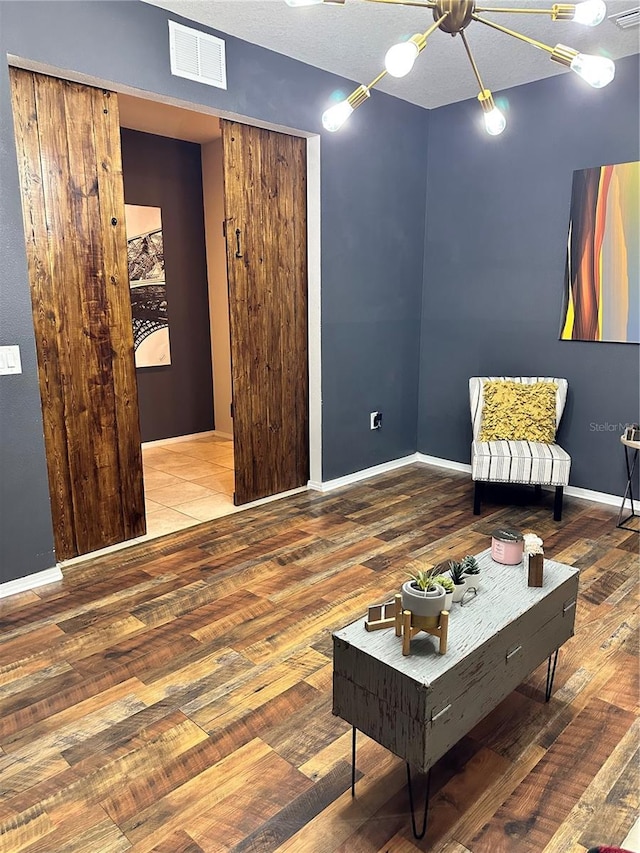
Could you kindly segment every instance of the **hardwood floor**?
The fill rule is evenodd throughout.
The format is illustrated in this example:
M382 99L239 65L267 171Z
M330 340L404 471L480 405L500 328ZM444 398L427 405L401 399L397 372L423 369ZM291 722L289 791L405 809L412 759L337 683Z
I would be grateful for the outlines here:
M640 805L638 778L638 535L615 527L616 509L568 498L562 523L552 522L551 494L538 505L494 503L489 492L482 518L473 517L469 477L417 464L328 494L305 493L67 568L62 582L0 600L0 847L4 853L111 853L115 851L277 853L407 853L424 850L446 853L582 853L596 843L621 844L634 822ZM409 825L404 763L373 742L359 736L357 798L350 797L350 728L331 714L332 631L365 614L366 606L397 590L412 559L427 564L487 548L491 529L505 523L540 533L550 557L582 568L575 636L561 649L552 700L544 704L545 666L538 669L437 764L432 775L430 821L426 839L415 842Z

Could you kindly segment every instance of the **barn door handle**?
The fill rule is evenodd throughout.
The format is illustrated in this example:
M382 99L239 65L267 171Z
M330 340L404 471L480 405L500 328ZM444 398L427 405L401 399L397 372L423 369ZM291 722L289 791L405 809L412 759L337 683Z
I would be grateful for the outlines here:
M236 228L235 233L237 246L235 256L237 258L242 258L243 256L241 250L240 238L241 232L240 228Z

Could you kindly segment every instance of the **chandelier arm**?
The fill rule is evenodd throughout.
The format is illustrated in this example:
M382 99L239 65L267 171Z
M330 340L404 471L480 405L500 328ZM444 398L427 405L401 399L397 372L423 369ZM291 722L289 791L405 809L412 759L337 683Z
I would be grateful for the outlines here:
M364 2L379 3L393 5L416 7L428 9L433 9L437 6L435 0L426 0L426 2L421 2L418 0L364 0Z
M418 46L421 52L424 47L427 40L433 32L440 27L440 24L449 16L449 12L445 11L420 37L420 40Z
M369 90L376 86L388 73L386 69L385 69L377 75L365 88Z
M478 99L484 115L485 128L489 134L494 136L502 133L506 125L506 120L501 112L496 106L491 91L485 87L481 78L479 71L468 42L465 35L464 30L460 30L460 35L469 60L479 85L479 90Z
M464 30L460 30L460 35L468 57L472 68L478 82L481 92L485 91L485 87L482 81L477 65L473 56L465 34Z
M527 43L535 47L551 54L554 53L555 48L510 29L496 23L480 17L474 13L471 18L491 28L495 29Z
M474 8L476 12L524 14L544 14L552 16L555 20L558 13L555 7L549 8L517 8L495 7L477 7ZM575 5L570 7L575 11Z

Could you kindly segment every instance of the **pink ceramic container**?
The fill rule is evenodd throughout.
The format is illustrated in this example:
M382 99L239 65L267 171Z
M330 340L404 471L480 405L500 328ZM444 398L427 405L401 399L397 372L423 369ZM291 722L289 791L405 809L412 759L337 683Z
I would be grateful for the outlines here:
M500 528L493 531L491 545L491 553L492 559L496 562L507 565L516 565L522 562L523 556L523 536L519 531L509 528Z

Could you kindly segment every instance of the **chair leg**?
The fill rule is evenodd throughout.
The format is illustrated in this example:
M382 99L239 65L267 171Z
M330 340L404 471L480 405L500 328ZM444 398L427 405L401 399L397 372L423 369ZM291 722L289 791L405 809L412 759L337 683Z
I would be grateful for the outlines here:
M560 521L562 517L563 499L563 486L556 486L555 494L554 507L554 521Z
M480 515L481 509L481 504L483 485L482 481L475 481L474 496L474 500L473 511L474 515Z

